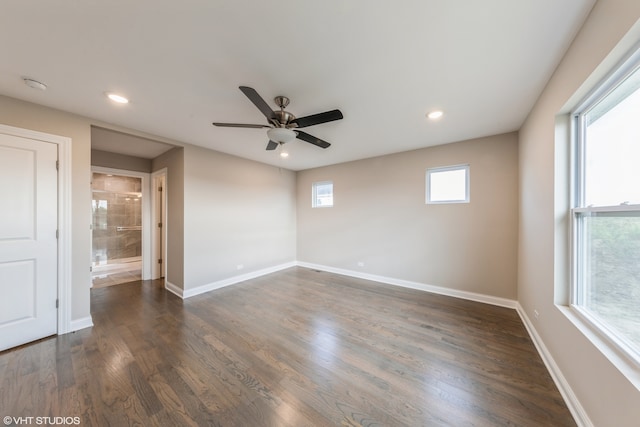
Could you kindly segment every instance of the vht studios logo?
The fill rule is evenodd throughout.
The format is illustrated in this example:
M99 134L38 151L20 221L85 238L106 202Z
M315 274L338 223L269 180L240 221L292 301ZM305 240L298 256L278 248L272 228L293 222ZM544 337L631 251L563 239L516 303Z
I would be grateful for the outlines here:
M3 419L4 424L8 426L13 425L80 425L80 417L60 417L38 416L27 416L19 417L5 416Z

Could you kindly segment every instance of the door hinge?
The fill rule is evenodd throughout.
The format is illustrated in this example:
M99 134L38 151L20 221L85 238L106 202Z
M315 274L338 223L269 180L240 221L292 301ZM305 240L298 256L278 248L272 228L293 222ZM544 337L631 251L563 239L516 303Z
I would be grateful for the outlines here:
M164 223L160 222L158 224L158 228L162 228L163 224Z
M162 259L158 259L158 264L162 264Z
M56 233L56 239L59 239L59 231L57 228Z
M59 162L60 161L56 160L56 170L59 170Z
M55 307L58 308L59 308L59 299L56 299Z
M163 191L163 189L160 185L160 187L158 187L158 191L161 192Z
M90 266L89 271L92 272L92 266Z

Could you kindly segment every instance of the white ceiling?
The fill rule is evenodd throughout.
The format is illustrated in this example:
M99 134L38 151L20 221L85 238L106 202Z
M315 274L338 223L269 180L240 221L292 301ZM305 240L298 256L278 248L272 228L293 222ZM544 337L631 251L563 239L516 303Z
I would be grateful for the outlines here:
M0 94L64 110L158 136L197 145L294 170L314 167L518 130L596 0L407 0L399 1L289 0L190 0L174 1L142 0L67 0L45 1L3 0L0 15ZM215 128L211 121L265 124L265 118L238 88L241 84L255 88L274 109L273 96L286 95L292 100L287 110L299 117L338 108L345 114L343 120L305 128L308 133L333 143L326 151L299 140L285 145L291 155L287 160L266 150L266 129ZM120 93L131 99L130 105L115 105L104 96L107 90ZM25 75L48 85L45 92L26 87L22 80ZM435 123L425 119L425 112L441 108L446 114ZM110 151L126 152L126 144L122 145Z

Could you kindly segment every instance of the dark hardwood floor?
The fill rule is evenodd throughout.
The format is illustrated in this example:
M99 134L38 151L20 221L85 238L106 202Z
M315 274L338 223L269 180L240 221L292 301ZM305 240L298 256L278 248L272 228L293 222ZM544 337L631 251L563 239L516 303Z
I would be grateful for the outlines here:
M182 301L162 288L160 281L139 282L91 290L93 328L44 340L0 353L0 416L79 417L82 426L186 426L537 426L575 426L574 421L514 310L305 269L293 268Z

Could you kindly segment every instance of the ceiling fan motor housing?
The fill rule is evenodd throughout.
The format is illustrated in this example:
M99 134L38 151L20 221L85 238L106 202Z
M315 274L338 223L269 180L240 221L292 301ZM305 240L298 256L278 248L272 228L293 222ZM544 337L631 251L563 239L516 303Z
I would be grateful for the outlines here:
M274 111L275 121L274 125L278 127L297 127L296 123L290 123L297 118L292 114L284 110L278 110Z
M275 119L274 125L278 127L292 127L296 125L291 123L296 117L292 114L284 110L288 106L290 102L289 98L285 96L275 96L274 101L280 110L273 111Z

